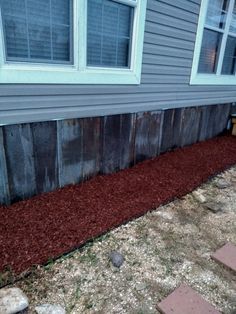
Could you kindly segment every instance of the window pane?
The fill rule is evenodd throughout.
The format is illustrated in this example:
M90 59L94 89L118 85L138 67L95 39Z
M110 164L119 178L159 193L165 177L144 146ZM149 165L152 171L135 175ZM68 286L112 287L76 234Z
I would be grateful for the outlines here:
M129 67L129 59L131 47L131 34L132 30L133 8L110 0L88 0L88 23L87 64L93 66L122 67Z
M72 62L71 58L72 44L71 40L72 24L72 0L0 0L5 40L6 58L10 61L39 62L56 63L65 63Z
M234 37L229 36L227 40L226 48L224 57L222 70L222 74L225 74L234 75L236 71L236 38Z
M230 32L236 33L236 2L235 2L233 11L231 23L230 28Z
M227 0L210 0L209 2L206 20L206 24L210 26L213 26L221 29L224 28L225 24L228 6L229 1Z
M25 20L20 17L15 17L14 22L10 17L6 17L4 21L6 34L5 35L5 39L7 51L6 53L8 58L9 57L28 58L28 50L27 29L27 25Z
M218 60L218 56L220 48L221 41L222 35L219 33L211 30L205 29L204 31L202 45L199 62L198 72L201 73L215 73L216 71L217 64Z

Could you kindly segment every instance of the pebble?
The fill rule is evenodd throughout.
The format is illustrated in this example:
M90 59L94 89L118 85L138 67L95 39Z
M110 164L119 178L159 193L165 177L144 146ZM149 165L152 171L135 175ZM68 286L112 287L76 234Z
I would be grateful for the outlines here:
M147 288L145 287L147 287L145 283L141 283L136 285L136 289L137 291L141 291L145 289Z
M195 191L192 193L196 200L201 203L205 203L206 201L206 197L199 192L197 191Z
M206 204L205 202L205 207L215 213L220 212L218 211L222 211L223 207L223 204L219 202L207 202Z
M230 187L230 183L226 182L228 181L222 180L220 180L215 183L216 187L220 189L224 189Z
M112 251L110 254L110 259L113 265L114 266L118 268L120 268L124 262L124 258L123 255L116 251Z
M0 290L0 313L3 314L14 314L20 312L21 312L27 309L29 305L29 302L27 297L20 288L4 288Z
M39 314L66 314L66 313L65 309L60 306L61 305L53 304L42 304L44 305L40 305L35 308L36 313Z

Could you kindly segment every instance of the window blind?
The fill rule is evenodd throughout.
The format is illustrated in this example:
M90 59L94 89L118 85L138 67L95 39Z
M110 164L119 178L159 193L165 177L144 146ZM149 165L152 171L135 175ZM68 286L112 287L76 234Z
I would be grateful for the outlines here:
M228 74L230 75L235 74L236 70L236 38L231 36L228 36L225 52L223 61L222 74Z
M221 42L222 36L220 33L211 30L205 29L204 31L202 45L199 62L199 66L198 71L200 73L215 73L218 57L219 50Z
M108 0L88 0L88 22L87 29L88 33L87 42L87 64L91 66L121 67L129 67L130 60L131 40L133 13L133 8L127 5L121 4L120 3Z
M10 61L38 62L55 63L67 63L72 62L72 0L0 0L4 34L5 41L6 59Z

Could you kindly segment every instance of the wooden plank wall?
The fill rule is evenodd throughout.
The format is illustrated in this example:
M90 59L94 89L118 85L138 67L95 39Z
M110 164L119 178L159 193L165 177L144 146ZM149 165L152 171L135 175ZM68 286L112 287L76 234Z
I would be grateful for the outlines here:
M0 204L6 204L28 198L34 195L54 190L59 187L84 181L98 174L112 173L131 166L143 160L152 158L171 149L188 145L210 138L219 134L226 128L232 106L231 104L220 105L169 109L164 111L142 112L135 114L124 114L101 117L66 120L14 125L0 127Z

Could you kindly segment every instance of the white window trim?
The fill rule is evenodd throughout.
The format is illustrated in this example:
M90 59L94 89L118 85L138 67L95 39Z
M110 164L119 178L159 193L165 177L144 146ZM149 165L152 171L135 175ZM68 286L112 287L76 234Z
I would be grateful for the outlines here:
M9 84L15 83L46 84L134 84L140 84L141 78L142 59L146 11L147 0L113 0L115 1L133 6L135 11L134 16L131 55L131 64L129 69L97 67L90 67L86 66L87 28L87 0L73 0L74 19L73 23L74 29L74 65L51 65L39 63L6 62L3 31L0 29L0 83ZM0 25L2 25L1 14L0 15Z
M209 0L202 0L198 24L196 39L194 53L192 68L190 81L190 85L236 85L236 75L225 75L220 73L221 71L223 61L224 53L221 53L218 62L218 69L216 74L206 74L198 73L198 68L201 50L203 35L204 30L207 11ZM226 43L227 36L224 36L221 47L221 51L225 51ZM230 1L228 17L229 15L230 17L233 10L234 1ZM229 30L230 24L230 19L228 18L226 22L225 28Z

